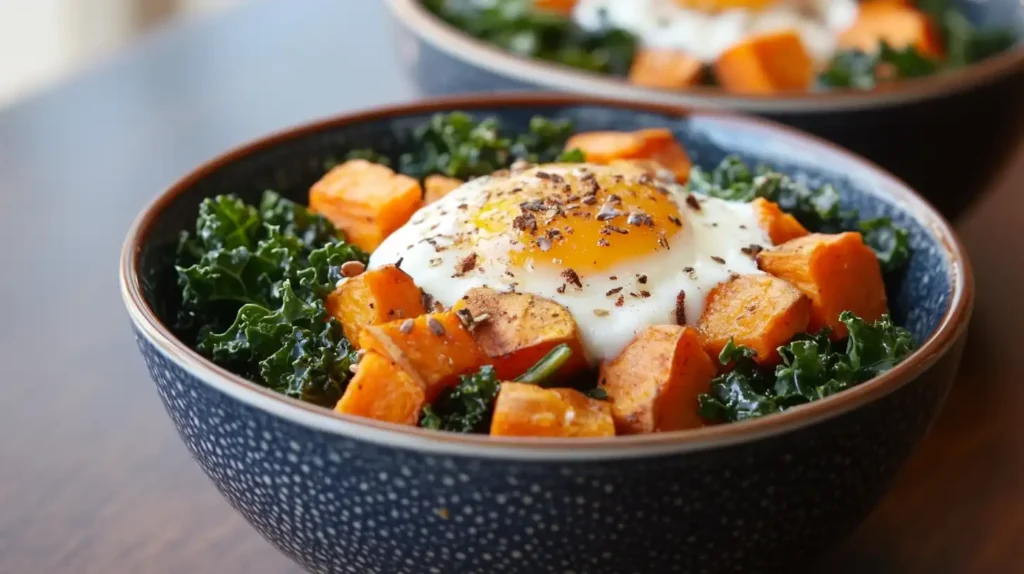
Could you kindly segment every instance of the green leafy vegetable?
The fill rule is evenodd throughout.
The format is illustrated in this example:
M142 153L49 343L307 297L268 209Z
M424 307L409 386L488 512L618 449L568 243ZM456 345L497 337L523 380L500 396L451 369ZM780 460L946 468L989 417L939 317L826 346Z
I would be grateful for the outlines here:
M477 121L461 111L448 114L436 114L425 124L417 129L413 137L413 151L402 155L399 161L399 172L421 179L431 174L440 174L463 180L490 174L509 165L519 159L534 163L557 161L583 161L583 154L578 150L563 151L565 143L574 130L569 120L553 120L541 117L532 118L527 132L514 137L506 137L500 133L500 124L494 117Z
M627 73L634 57L637 42L634 36L624 31L610 28L597 31L583 30L570 19L557 14L533 9L532 0L509 0L485 2L473 0L425 0L425 6L445 21L471 35L486 41L516 55L550 61L589 71L622 76Z
M862 232L865 241L876 253L885 272L894 272L905 266L910 256L909 232L894 225L889 218L880 218L857 223L858 211L840 208L840 196L833 186L826 184L816 188L807 187L786 175L760 165L752 171L738 156L728 156L709 172L695 165L691 170L688 186L692 191L732 201L750 201L760 197L777 203L782 210L793 215L805 227L813 232L833 233L854 229Z
M832 88L846 88L870 89L875 87L879 81L914 78L931 75L941 70L942 64L925 56L912 46L899 49L893 48L883 41L878 51L873 53L867 53L857 50L847 50L836 53L827 66L819 75L818 81L821 86Z
M913 351L913 342L909 331L894 324L888 315L870 324L849 312L843 312L839 319L850 329L845 348L841 351L830 339L827 331L816 334L806 334L779 348L782 361L773 374L759 369L753 359L754 352L730 341L718 357L722 365L733 365L730 371L715 378L711 384L711 391L698 397L700 413L706 420L730 422L759 417L829 396L859 384L891 369Z
M443 392L432 405L425 406L419 426L440 430L465 433L487 433L492 419L494 404L500 385L492 366L484 366L477 373L460 377L460 383L453 388Z
M337 401L349 377L350 349L336 321L327 319L323 299L341 276L339 266L348 261L368 261L365 253L339 239L337 231L328 220L268 190L257 207L248 205L232 194L205 200L200 206L195 235L182 234L175 263L182 296L175 329L184 337L194 339L196 349L217 363L281 393L331 407Z

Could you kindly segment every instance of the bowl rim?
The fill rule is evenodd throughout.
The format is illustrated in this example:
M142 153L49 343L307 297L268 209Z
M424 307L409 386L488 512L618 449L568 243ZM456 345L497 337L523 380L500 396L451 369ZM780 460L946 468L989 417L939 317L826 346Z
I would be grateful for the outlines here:
M780 96L732 95L714 87L694 86L683 92L635 86L620 78L583 71L562 65L514 55L471 36L437 17L423 6L420 0L385 0L385 4L404 27L436 49L455 59L465 62L499 76L514 79L528 85L552 89L648 102L701 108L722 107L753 113L784 113L807 114L874 109L911 103L956 93L995 81L1005 76L1024 73L1024 45L1020 41L1011 49L956 71L899 81L870 90L843 88L819 92L797 92Z
M517 460L573 461L634 458L684 453L750 442L793 431L843 414L900 389L931 367L952 348L966 329L974 299L973 276L967 254L948 222L918 194L876 165L822 139L770 121L717 110L700 110L611 99L560 94L522 92L439 98L343 114L298 125L246 143L205 162L158 194L137 216L126 235L120 258L120 290L131 320L139 332L173 362L210 387L265 412L309 428L365 442L433 454ZM695 429L654 434L580 439L497 437L440 432L346 415L279 394L211 363L174 336L145 301L139 271L142 248L154 223L177 196L219 168L250 155L310 134L366 122L459 109L529 108L590 105L675 117L703 117L729 123L747 131L770 132L802 145L824 149L838 160L853 163L865 170L933 235L950 260L951 299L939 326L915 352L891 371L844 392L767 417Z

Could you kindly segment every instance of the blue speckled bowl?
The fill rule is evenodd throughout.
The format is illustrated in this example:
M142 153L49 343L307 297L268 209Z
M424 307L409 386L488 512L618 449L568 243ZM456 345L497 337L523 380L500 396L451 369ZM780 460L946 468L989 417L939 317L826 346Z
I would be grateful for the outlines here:
M947 223L905 185L868 163L823 142L761 121L711 113L684 113L654 106L544 95L524 95L429 102L336 118L277 134L211 161L170 188L142 213L128 235L122 257L122 289L142 353L167 410L190 451L221 492L269 541L311 571L390 574L461 573L558 573L773 572L799 569L852 530L874 507L937 413L957 368L973 298L972 279L965 253ZM274 394L212 365L177 340L165 325L166 302L159 287L167 272L166 246L192 222L201 199L230 190L252 199L268 186L300 200L322 171L323 159L358 146L401 151L412 129L434 112L453 109L500 117L506 126L525 129L532 114L573 118L580 130L671 127L700 165L711 166L729 152L765 162L811 182L835 182L845 202L869 216L888 214L911 230L914 254L905 278L890 294L894 316L911 329L921 349L893 371L848 392L765 419L692 431L609 439L537 440L446 434L347 417Z
M874 91L846 90L788 94L780 96L748 96L728 94L714 87L695 86L684 91L646 88L632 85L621 78L594 74L564 66L514 56L466 34L438 19L422 6L422 0L385 0L396 22L395 37L403 63L426 95L441 95L481 91L550 89L650 103L705 108L717 107L756 114L811 132L875 161L918 189L947 216L957 215L978 197L1012 155L1024 132L1024 6L1020 0L950 0L975 26L1009 28L1021 38L1016 48L956 72L897 82Z

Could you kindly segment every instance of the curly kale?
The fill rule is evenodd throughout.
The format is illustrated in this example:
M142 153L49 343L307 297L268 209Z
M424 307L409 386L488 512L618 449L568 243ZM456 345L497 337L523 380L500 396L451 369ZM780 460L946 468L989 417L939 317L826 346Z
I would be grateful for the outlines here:
M582 29L570 19L555 13L535 9L532 0L504 0L500 2L482 2L471 0L425 0L425 6L443 20L467 33L516 55L549 61L593 72L623 76L627 74L637 49L637 41L633 35L625 31L612 28L591 31Z
M818 82L821 86L829 88L846 88L870 89L877 86L878 82L927 76L938 72L942 67L941 63L922 54L913 45L898 49L890 47L887 43L882 42L877 52L869 53L858 50L847 50L838 52L833 56L828 65L819 75Z
M850 330L844 350L831 340L827 331L799 336L790 343L779 348L782 362L773 373L760 369L754 360L755 352L730 341L721 352L719 360L722 365L731 365L732 369L712 380L710 393L701 394L698 399L701 416L710 421L733 422L767 415L829 396L857 385L891 369L913 351L914 345L909 331L894 324L888 315L870 324L849 312L843 312L839 318Z
M368 261L365 253L340 239L337 230L328 220L268 190L257 208L229 194L202 201L194 236L184 233L179 243L176 263L181 299L175 328L182 337L194 340L196 349L218 364L284 394L319 404L334 405L349 376L350 350L335 320L326 320L323 298L341 276L339 266L348 261Z
M694 192L727 200L748 202L760 197L777 203L782 210L792 215L805 227L813 232L834 233L846 230L856 230L862 232L865 241L876 253L884 271L888 273L900 270L910 259L909 231L896 226L889 218L884 217L858 222L858 211L841 208L841 199L836 189L828 184L813 188L803 185L792 178L762 165L752 169L738 156L727 156L711 171L695 166L691 170L688 186Z

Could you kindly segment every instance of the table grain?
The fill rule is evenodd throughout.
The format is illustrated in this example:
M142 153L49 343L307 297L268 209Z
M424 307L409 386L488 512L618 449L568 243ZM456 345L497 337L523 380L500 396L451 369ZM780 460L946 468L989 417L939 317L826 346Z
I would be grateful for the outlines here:
M270 546L233 511L194 464L163 411L134 344L117 288L117 259L123 235L137 211L166 185L209 156L272 130L325 115L414 99L418 93L400 70L383 7L372 0L256 0L217 18L172 26L61 85L0 112L0 524L0 574L206 573L297 574L299 570ZM881 507L851 539L815 568L818 572L943 573L1024 571L1024 371L1018 350L1024 315L1024 195L1024 153L997 186L984 192L984 198L957 224L976 265L978 302L962 371L940 419Z

